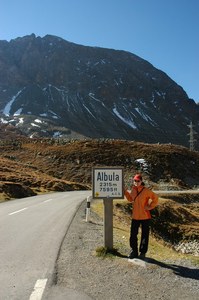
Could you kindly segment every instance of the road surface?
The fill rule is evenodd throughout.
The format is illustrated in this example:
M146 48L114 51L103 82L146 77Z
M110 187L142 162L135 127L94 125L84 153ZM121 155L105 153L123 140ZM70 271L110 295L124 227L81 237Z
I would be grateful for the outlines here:
M67 229L78 207L85 198L91 195L91 191L79 191L77 192L68 192L47 194L39 196L31 197L4 202L0 204L0 265L1 269L0 276L0 299L5 300L40 300L45 289L49 285L52 280L55 263L61 243L67 231Z

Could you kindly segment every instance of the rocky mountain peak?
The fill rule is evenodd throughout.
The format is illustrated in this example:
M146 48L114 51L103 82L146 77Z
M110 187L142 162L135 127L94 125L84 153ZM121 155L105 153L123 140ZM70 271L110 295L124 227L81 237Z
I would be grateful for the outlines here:
M195 127L195 131L199 133L199 107L193 100L189 99L185 91L162 71L157 69L147 61L129 52L111 49L84 46L69 42L56 36L48 35L42 38L32 34L27 36L17 38L8 42L0 41L0 112L4 121L11 122L14 118L23 118L27 121L30 117L41 118L41 122L54 122L54 126L76 132L83 136L94 138L115 138L153 142L176 143L188 146L188 139L187 135L189 131L187 125L192 121ZM40 136L50 135L42 126L38 127L30 125L23 129L22 121L18 126L29 135L35 130Z

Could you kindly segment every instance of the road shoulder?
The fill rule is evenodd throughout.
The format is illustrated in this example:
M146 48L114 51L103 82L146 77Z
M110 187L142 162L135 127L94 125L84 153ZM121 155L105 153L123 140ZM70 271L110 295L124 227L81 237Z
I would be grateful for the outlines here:
M102 258L96 257L95 252L97 247L103 246L103 222L95 214L91 212L90 222L85 222L85 213L86 203L83 202L76 214L64 239L57 262L56 271L56 285L53 287L59 290L70 290L76 293L81 293L85 297L96 300L107 299L111 299L118 300L122 299L129 300L135 297L135 299L159 299L164 296L164 300L189 299L194 300L199 298L198 284L199 270L192 266L189 261L159 261L149 258L146 261L146 267L144 268L135 264L131 264L126 257Z

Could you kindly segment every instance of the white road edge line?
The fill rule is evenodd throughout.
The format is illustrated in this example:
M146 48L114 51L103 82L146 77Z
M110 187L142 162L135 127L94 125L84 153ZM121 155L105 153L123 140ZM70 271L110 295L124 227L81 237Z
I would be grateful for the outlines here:
M34 289L31 295L30 296L29 300L38 300L42 299L42 297L47 281L47 279L38 279L35 284Z
M42 203L46 203L52 201L54 199L49 199L47 200L46 200Z
M11 213L8 214L11 215L19 213L29 208L24 208L22 209L21 209L17 211L15 211Z

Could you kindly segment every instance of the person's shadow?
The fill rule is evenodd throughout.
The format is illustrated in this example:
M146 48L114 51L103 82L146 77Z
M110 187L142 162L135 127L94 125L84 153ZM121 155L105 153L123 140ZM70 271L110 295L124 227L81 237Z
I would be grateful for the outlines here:
M180 265L172 264L167 264L160 261L156 260L152 258L147 258L147 257L143 260L147 263L148 263L160 266L160 267L170 269L172 270L174 274L182 277L189 278L196 280L199 280L199 269L197 268L193 268L185 267ZM118 252L116 252L115 255L122 258L127 258L129 257Z
M197 280L199 280L199 269L197 268L193 268L185 267L180 265L172 264L167 264L160 261L154 260L156 259L149 258L145 258L145 261L148 263L154 264L159 266L163 268L171 269L174 273L175 274L182 277L189 278Z

